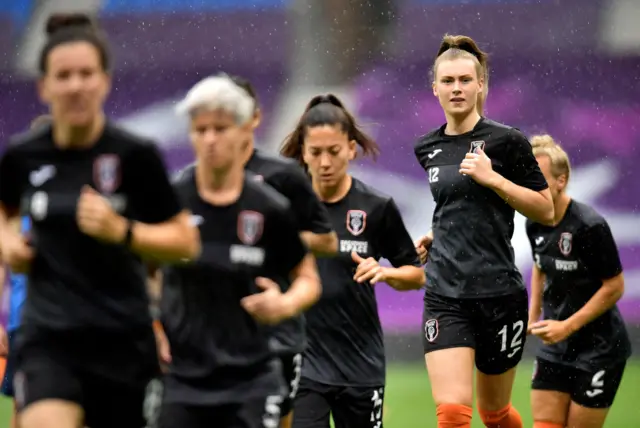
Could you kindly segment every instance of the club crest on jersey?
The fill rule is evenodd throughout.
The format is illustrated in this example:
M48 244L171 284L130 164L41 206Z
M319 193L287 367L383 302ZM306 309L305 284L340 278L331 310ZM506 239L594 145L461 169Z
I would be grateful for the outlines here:
M564 256L568 256L571 252L572 248L572 234L567 232L561 234L559 242L559 248L561 252Z
M439 328L437 319L430 319L425 322L424 331L425 329L425 338L430 342L434 342L436 339L439 333Z
M117 155L110 154L106 155L102 155L95 159L93 167L93 179L97 190L101 193L109 194L115 192L120 184L121 178L120 163L120 159Z
M246 245L254 245L260 238L262 236L264 223L264 217L260 212L244 210L238 215L237 234L240 241Z
M366 212L361 210L348 210L346 218L346 228L352 235L357 236L363 233L366 227Z
M470 144L470 153L476 153L480 150L483 150L484 152L485 146L485 141L479 140L477 141L472 141Z
M254 175L253 177L253 181L258 182L264 182L264 177L261 175Z

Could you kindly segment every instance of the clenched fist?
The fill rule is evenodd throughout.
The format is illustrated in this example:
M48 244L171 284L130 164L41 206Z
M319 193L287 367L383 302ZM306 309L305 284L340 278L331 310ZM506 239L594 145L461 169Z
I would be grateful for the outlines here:
M87 235L101 241L112 243L119 243L124 241L127 229L127 221L115 212L106 198L89 186L83 186L78 203L76 217L78 226L81 231Z

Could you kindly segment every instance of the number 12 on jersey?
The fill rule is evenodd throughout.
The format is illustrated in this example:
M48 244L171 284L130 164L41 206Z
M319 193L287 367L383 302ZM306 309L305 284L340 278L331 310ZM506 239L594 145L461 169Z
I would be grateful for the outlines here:
M518 320L512 325L510 330L508 324L505 324L502 328L498 333L499 336L501 336L501 352L505 352L509 351L508 358L512 358L522 347L522 335L524 328L524 324L522 320ZM509 343L509 338L511 339Z

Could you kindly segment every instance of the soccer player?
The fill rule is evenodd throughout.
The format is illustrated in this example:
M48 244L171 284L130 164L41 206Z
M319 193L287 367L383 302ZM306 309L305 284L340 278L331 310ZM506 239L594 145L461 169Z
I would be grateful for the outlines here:
M332 228L331 221L326 208L315 194L308 178L298 163L290 159L279 156L270 155L254 147L254 135L252 132L247 151L249 157L245 166L247 170L253 173L255 178L263 181L271 186L290 201L303 240L316 257L335 256L338 248L338 239ZM302 353L306 345L304 318L300 316L281 323L274 327L272 345L275 352L280 355L287 392L281 406L281 428L291 428L293 417L293 405L300 380L302 361ZM237 76L232 76L233 81L249 93L256 104L253 121L253 129L257 128L261 119L261 115L255 90L248 81ZM289 278L279 278L278 282L285 290L289 285Z
M190 118L190 137L196 153L196 166L183 171L176 183L177 193L193 214L193 222L199 226L203 244L202 256L192 263L167 267L163 273L161 319L171 347L171 363L165 381L165 390L159 426L193 428L219 426L245 428L276 428L279 422L280 403L283 399L282 370L270 344L269 326L298 315L318 300L321 288L314 259L302 241L289 201L271 187L244 173L246 153L253 127L255 104L253 98L225 74L204 79L193 87L176 109ZM271 278L291 277L291 286L283 293Z
M535 262L532 274L529 319L529 330L544 342L538 352L532 384L531 401L535 428L602 428L621 381L626 362L632 351L624 321L616 305L624 291L624 278L616 244L606 220L591 207L574 200L565 191L571 171L568 155L548 134L532 137L533 152L550 187L555 207L555 221L552 227L528 221L526 227ZM543 314L544 320L538 321Z
M144 427L143 402L147 384L158 371L155 344L149 313L142 256L167 262L195 258L201 252L198 231L189 222L189 215L182 210L155 146L120 129L105 118L103 105L110 88L110 58L104 37L87 15L54 15L47 23L48 38L40 56L39 96L50 108L53 126L41 126L15 138L0 160L0 246L3 259L15 273L28 272L28 291L22 314L20 332L16 345L15 396L21 428L132 427ZM29 241L11 227L11 221L20 215L31 217L31 237Z
M0 389L3 395L13 398L14 394L13 383L15 359L15 352L12 352L20 323L20 316L23 304L26 297L26 276L23 274L9 274L10 289L9 304L9 312L6 330L0 327L4 347L5 345L6 360L6 364L2 382ZM28 216L14 219L15 227L22 235L29 233L30 227L30 220ZM52 118L48 115L40 115L31 122L30 128L33 129L50 124ZM0 268L0 285L4 284L5 273ZM16 416L14 412L10 426L16 428Z
M378 146L359 129L353 117L334 94L312 98L296 128L282 147L281 154L297 160L307 168L315 191L326 206L339 239L339 254L333 258L319 258L317 262L323 286L322 299L306 313L308 345L304 353L301 382L295 404L293 427L299 428L329 428L332 413L336 428L381 427L385 381L385 357L382 332L374 289L375 283L384 282L399 290L420 289L425 281L416 250L393 200L348 174L349 163L355 158L359 145L365 155L377 155ZM393 267L383 267L378 263L381 258L389 260Z
M477 402L481 419L488 428L522 428L522 419L511 403L511 392L517 365L521 358L526 335L528 304L523 278L515 265L511 241L514 225L514 210L537 222L548 224L553 223L553 205L547 183L539 168L526 137L519 130L482 117L483 106L488 90L487 57L470 37L446 35L439 48L433 68L433 92L444 110L446 124L420 138L415 147L417 159L426 172L436 207L433 215L432 234L419 240L416 245L423 256L428 256L426 267L427 287L424 298L423 341L432 394L437 407L438 428L470 428L472 414L474 363L476 368Z

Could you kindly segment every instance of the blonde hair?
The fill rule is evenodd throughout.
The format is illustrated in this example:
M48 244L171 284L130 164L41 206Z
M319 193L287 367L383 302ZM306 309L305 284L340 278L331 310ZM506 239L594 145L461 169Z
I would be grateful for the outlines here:
M478 94L478 97L476 106L477 110L480 115L484 115L484 105L488 95L489 87L488 53L482 51L471 37L463 35L451 35L445 34L438 50L432 71L434 82L436 77L437 67L442 60L452 60L462 58L472 59L476 66L476 70L478 77L484 84L482 93Z
M532 136L530 140L532 147L534 156L546 156L549 158L551 165L551 171L554 177L557 178L562 175L565 175L568 183L571 171L571 167L568 155L562 148L550 135L546 134Z

